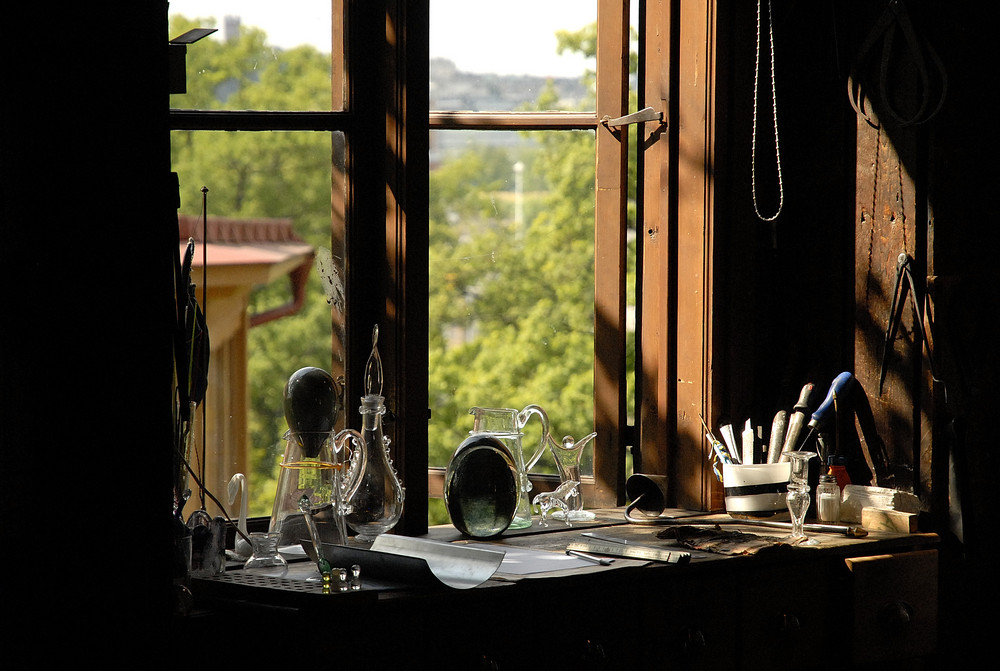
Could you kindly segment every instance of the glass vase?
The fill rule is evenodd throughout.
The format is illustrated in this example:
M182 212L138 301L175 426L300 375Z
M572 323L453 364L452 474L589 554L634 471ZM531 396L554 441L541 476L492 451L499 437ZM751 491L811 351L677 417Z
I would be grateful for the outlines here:
M346 429L335 435L332 431L316 432L285 432L286 446L280 466L278 481L270 522L269 532L278 534L278 546L299 545L304 541L312 543L309 526L304 514L311 514L322 542L343 546L347 541L345 518L348 500L357 484L358 471L349 468L352 462L363 464L363 458L351 457L356 451L346 448L350 439L359 446L361 437L357 431ZM300 503L304 497L308 502L310 513L303 513Z
M282 569L287 567L287 561L278 550L280 534L265 532L251 532L250 537L253 552L244 564L244 569L265 568L275 568Z

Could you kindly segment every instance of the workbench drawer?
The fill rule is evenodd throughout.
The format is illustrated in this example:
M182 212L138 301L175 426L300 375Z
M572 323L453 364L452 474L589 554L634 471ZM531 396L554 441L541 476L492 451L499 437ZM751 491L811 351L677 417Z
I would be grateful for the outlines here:
M642 651L638 668L653 671L698 671L706 669L737 669L736 638L733 631L738 616L734 582L727 576L721 579L714 575L709 578L672 580L662 584L648 583L641 598L642 608L639 615L632 623L635 633L634 645Z
M828 651L835 649L837 634L836 612L832 607L836 599L833 566L830 562L805 562L792 565L765 567L749 573L741 592L741 618L733 625L741 643L741 670L746 671L778 671L786 669L829 668Z
M889 660L921 657L933 654L937 648L938 556L936 549L903 553L845 559L851 580L853 598L852 629L853 661L860 664Z

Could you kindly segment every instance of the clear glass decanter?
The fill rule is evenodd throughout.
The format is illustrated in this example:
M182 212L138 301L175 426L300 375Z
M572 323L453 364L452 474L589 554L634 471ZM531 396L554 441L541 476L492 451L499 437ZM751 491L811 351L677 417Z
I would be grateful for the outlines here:
M393 528L401 516L404 499L404 491L393 468L389 455L390 439L383 433L382 418L386 411L382 391L382 367L377 347L378 329L377 324L373 331L373 347L366 367L365 378L365 392L360 409L362 417L362 428L361 433L366 460L353 493L348 502L347 524L357 535L357 541L372 542L379 535Z

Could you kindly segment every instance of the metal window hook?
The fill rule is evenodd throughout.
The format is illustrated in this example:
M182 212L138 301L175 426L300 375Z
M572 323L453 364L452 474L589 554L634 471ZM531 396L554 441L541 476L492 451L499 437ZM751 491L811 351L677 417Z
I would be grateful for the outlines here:
M606 115L601 119L601 123L608 128L614 127L618 128L632 124L643 123L651 121L658 121L661 125L665 123L662 113L657 111L652 107L647 107L636 112L612 119L610 115Z

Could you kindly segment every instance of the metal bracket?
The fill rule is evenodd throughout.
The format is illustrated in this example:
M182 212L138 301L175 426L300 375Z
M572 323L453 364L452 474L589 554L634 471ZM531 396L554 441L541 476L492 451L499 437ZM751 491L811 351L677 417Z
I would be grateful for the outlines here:
M602 118L601 123L607 127L620 127L638 123L642 123L650 121L656 121L662 124L664 122L662 113L657 111L652 107L647 107L642 110L613 119L607 114Z

